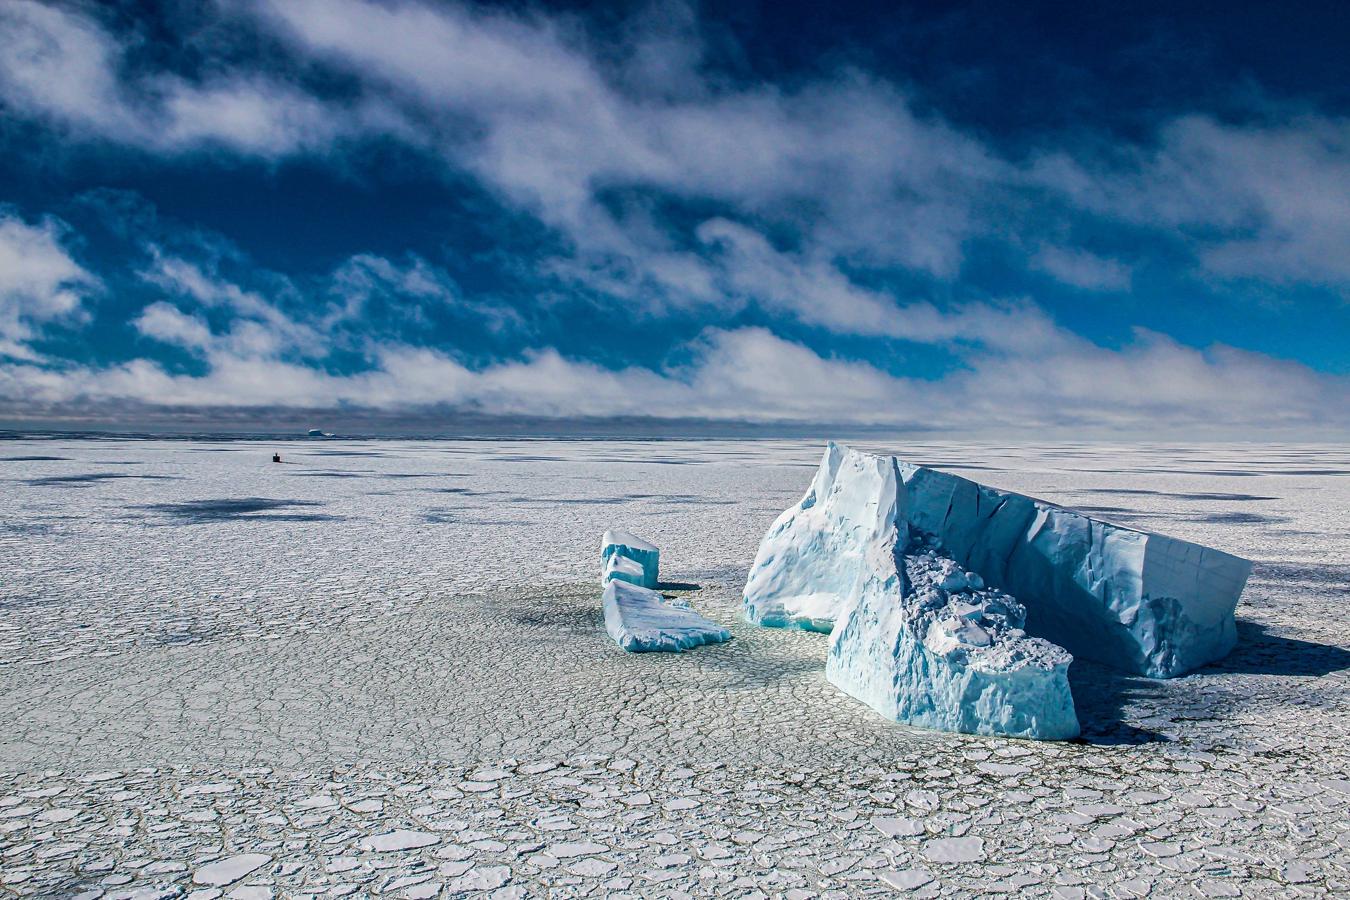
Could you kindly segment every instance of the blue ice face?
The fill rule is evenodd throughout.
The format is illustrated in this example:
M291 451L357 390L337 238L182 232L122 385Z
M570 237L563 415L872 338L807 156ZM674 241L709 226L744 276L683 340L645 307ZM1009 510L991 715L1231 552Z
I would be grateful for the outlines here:
M621 529L606 530L602 539L601 557L602 565L602 584L614 578L653 589L658 586L659 552L657 547L629 532ZM637 569L642 573L635 578L634 573ZM628 562L614 562L616 557Z
M655 651L678 652L706 644L727 641L731 636L727 630L696 613L685 603L669 600L657 592L622 581L615 580L608 583L603 594L602 605L607 632L623 650L634 652L651 652Z
M986 487L955 475L901 462L899 468L908 496L908 520L916 528L935 535L957 562L979 573L986 581L1015 595L1028 608L1028 631L1061 645L1074 654L1129 672L1154 677L1173 677L1225 656L1236 642L1234 610L1251 569L1251 562L1210 548L1097 520L1082 514L1017 494Z

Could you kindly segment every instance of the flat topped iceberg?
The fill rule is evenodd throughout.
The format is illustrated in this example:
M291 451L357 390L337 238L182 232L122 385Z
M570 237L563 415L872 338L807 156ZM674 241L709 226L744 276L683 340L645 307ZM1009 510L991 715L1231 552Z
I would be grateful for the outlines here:
M895 459L848 451L831 444L803 501L781 515L761 544L745 593L746 617L761 624L832 632L826 671L828 680L894 721L937 729L1043 739L1067 739L1079 733L1066 675L1071 656L1048 642L1028 638L1021 628L1025 611L1012 597L986 587L979 575L967 572L935 546L911 546L904 485Z
M602 574L602 583L607 583L613 577L652 589L658 585L659 551L657 547L627 531L619 529L610 529L605 532L602 539L601 557L603 569ZM634 580L634 564L642 572L639 580ZM615 562L616 557L629 563Z
M694 612L687 603L667 599L656 591L614 579L606 585L602 600L606 630L622 649L632 652L669 651L677 652L706 644L727 641L731 636L727 630Z
M1131 673L1171 678L1228 654L1236 640L1234 611L1252 565L1246 560L1206 547L1109 523L1016 493L990 488L947 473L830 444L806 496L778 518L761 544L747 584L744 601L747 618L762 625L831 631L855 589L856 559L872 551L887 519L900 516L912 531L928 536L959 566L1013 596L1026 608L1026 629L1078 655Z

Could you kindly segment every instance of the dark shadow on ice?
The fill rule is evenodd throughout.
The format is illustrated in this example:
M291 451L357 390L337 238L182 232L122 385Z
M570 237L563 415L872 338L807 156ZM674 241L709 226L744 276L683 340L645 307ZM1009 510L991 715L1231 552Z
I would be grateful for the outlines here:
M700 584L689 582L672 582L660 581L657 585L657 590L662 591L692 591L702 589Z
M263 498L234 498L226 499L190 501L179 503L150 504L137 507L142 510L158 513L178 524L200 524L225 521L246 520L281 522L304 522L341 520L340 516L318 513L277 513L278 510L315 507L324 505L318 501L302 500L282 500Z
M89 473L85 474L56 476L49 476L28 480L29 485L42 486L76 486L114 479L171 480L180 480L177 476L161 475L137 475L121 473Z
M54 456L48 456L34 455L32 456L16 456L0 458L0 461L11 461L15 462L34 461L69 461L69 458Z
M1228 512L1194 516L1194 521L1216 524L1275 524L1291 521L1288 517L1264 515L1255 513L1235 512Z
M1116 495L1147 495L1189 500L1204 501L1260 501L1281 499L1277 497L1241 493L1203 492L1181 493L1146 489L1104 488L1078 489L1073 493Z
M1293 563L1273 562L1257 562L1254 566L1252 578L1253 583L1274 582L1316 585L1321 588L1350 594L1350 564Z
M1125 674L1089 661L1076 659L1070 667L1070 686L1082 733L1079 740L1088 743L1104 745L1136 744L1169 739L1162 735L1130 724L1126 721L1125 708L1137 704L1145 704L1158 698L1163 688L1159 682L1145 677Z
M1197 674L1249 674L1318 677L1350 669L1350 650L1336 645L1323 644L1285 637L1269 632L1264 626L1253 622L1237 620L1238 642L1234 650L1223 659L1197 670Z
M309 472L292 472L287 474L298 477L316 477L339 478L357 478L366 477L364 473L337 471L313 471Z

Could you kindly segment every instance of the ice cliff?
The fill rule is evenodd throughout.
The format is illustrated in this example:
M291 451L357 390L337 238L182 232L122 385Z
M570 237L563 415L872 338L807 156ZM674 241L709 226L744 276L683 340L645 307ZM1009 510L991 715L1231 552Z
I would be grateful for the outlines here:
M1071 653L1131 673L1160 678L1174 677L1227 655L1236 643L1235 609L1252 567L1250 561L1196 544L1097 520L1078 512L925 467L899 463L908 491L910 524L935 536L960 564L980 573L988 582L1017 596L1027 606L1029 631L1068 648Z
M745 591L746 617L763 625L830 631L855 597L858 573L880 571L883 556L903 557L905 534L885 530L889 518L934 541L933 546L990 585L1014 595L1026 609L1026 629L1076 654L1126 671L1153 677L1173 677L1228 654L1236 640L1234 609L1250 571L1250 562L1206 547L1105 522L1022 495L983 486L948 473L843 448L831 443L804 499L779 517L762 542Z
M744 595L747 617L762 624L833 632L826 669L828 680L888 717L911 724L956 731L1061 740L1079 733L1066 675L1071 656L1059 648L1024 634L1022 606L1002 592L986 588L979 576L964 570L932 540L909 529L906 489L896 459L849 451L831 444L804 499L780 517L763 541Z

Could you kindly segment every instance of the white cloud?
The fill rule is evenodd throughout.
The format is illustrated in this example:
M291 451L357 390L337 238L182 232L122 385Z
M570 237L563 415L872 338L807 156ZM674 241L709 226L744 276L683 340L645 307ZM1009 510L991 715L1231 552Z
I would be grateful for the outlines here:
M503 415L562 417L644 416L761 422L805 421L946 429L953 432L995 432L1008 436L1132 434L1249 437L1263 433L1343 434L1350 430L1350 379L1317 373L1305 367L1223 347L1200 351L1145 332L1117 352L1066 336L1037 355L989 352L970 357L969 366L936 381L899 377L862 362L829 358L758 328L710 331L689 347L689 363L657 369L634 367L612 370L545 349L476 369L435 350L397 345L380 346L373 369L339 376L307 366L254 356L215 355L206 375L175 375L144 359L104 369L77 367L57 369L24 363L0 364L0 396L25 397L39 404L134 403L173 408L334 407L406 410L449 408Z
M1042 246L1031 255L1029 261L1031 268L1047 273L1063 283L1087 290L1120 291L1128 289L1131 283L1131 272L1129 267L1118 261L1078 249L1048 244Z
M1061 192L1081 208L1144 227L1172 229L1189 239L1203 265L1216 276L1260 279L1275 284L1302 282L1350 286L1350 257L1343 249L1350 245L1350 119L1304 116L1269 124L1225 125L1203 115L1190 115L1164 125L1154 149L1114 148L1106 159L1076 159L1062 152L1044 154L1032 167L1032 178Z
M36 225L30 225L17 216L0 209L0 355L31 359L37 356L25 343L36 336L35 327L44 323L77 318L81 312L83 299L100 287L100 282L73 259L63 245L64 225L49 217Z
M158 302L147 306L133 322L138 331L145 336L192 350L202 351L212 346L214 338L207 323L197 316L190 316L168 303Z
M570 241L569 258L549 261L550 269L583 278L589 286L660 307L707 304L711 275L683 257L689 225L601 201L607 192L632 188L720 206L729 219L799 232L803 252L815 263L907 268L945 279L958 277L971 238L990 237L1033 248L1044 244L1040 233L1086 211L1185 240L1206 270L1218 276L1345 286L1350 280L1344 248L1350 235L1350 120L1310 116L1236 127L1197 115L1162 124L1155 140L1096 153L1086 148L1060 149L1052 136L1024 165L931 114L917 114L906 90L847 68L784 88L769 84L733 86L698 73L704 48L693 9L675 4L660 16L634 17L621 45L595 46L578 19L409 0L217 0L227 23L271 32L290 48L290 69L340 72L354 88L344 99L318 96L257 64L211 58L196 78L128 67L133 38L116 36L91 15L21 0L0 7L0 96L13 112L57 122L73 134L172 155L213 149L267 159L334 152L349 141L390 137L437 155L456 176L468 172L512 207L529 211ZM1027 264L1069 284L1095 291L1127 287L1125 262L1094 257L1074 247L1048 246L1030 256ZM875 326L873 309L856 314L865 329Z
M12 0L0 7L0 97L11 110L53 122L78 138L111 140L154 152L181 153L215 148L269 159L299 152L326 152L339 139L362 133L391 132L413 141L413 134L389 110L358 103L348 105L319 101L294 85L253 73L217 74L197 83L167 72L129 75L126 56L129 45L118 40L91 17L30 0Z

